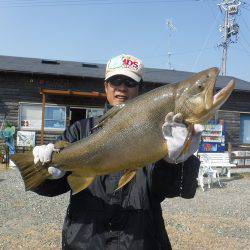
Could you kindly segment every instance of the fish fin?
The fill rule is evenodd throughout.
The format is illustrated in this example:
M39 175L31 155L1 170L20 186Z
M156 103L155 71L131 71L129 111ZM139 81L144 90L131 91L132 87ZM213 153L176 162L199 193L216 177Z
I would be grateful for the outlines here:
M85 189L90 185L91 185L94 180L95 180L96 176L87 177L82 175L79 175L75 173L73 173L67 177L67 180L73 192L72 193L72 194L76 194L81 191Z
M121 110L125 107L125 104L121 104L117 105L112 108L102 116L99 118L98 123L98 124L93 127L92 130L96 129L97 128L102 127L105 123L105 122L111 118Z
M136 170L126 170L122 177L120 178L117 189L114 191L116 191L123 187L124 186L135 177L136 173Z
M34 164L33 157L34 159L32 152L30 151L28 152L22 153L18 153L12 156L11 155L11 159L19 170L25 186L25 190L33 190L48 178L51 176L48 172L47 169L46 165L47 164L43 165L39 162L38 164Z

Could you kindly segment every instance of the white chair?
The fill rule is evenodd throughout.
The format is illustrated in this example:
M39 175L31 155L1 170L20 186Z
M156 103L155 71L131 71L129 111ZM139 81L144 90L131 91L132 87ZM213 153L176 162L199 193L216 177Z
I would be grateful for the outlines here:
M200 167L197 180L198 180L198 184L201 188L204 192L205 191L204 188L204 174L202 166L200 166Z
M198 185L201 186L201 187L204 192L204 175L208 176L207 177L207 180L208 188L211 188L211 184L213 184L215 179L217 181L220 187L222 187L221 183L220 182L219 172L211 167L211 160L208 154L203 154L201 158L200 157L201 164L198 176Z

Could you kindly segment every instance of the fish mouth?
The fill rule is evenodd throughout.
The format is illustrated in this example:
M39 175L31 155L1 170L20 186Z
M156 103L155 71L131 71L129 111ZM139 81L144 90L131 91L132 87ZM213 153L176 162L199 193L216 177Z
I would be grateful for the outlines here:
M225 102L228 99L232 92L235 86L234 80L232 80L222 89L219 92L215 93L215 86L217 77L219 73L219 71L217 68L213 68L209 70L208 77L212 78L211 79L210 82L207 86L206 90L205 91L205 106L206 110L214 110L212 111L219 109Z
M196 83L204 84L204 90L199 94L196 96L202 95L200 96L204 98L204 100L203 104L201 101L200 106L197 107L197 113L192 116L188 117L186 120L187 123L197 123L204 124L212 118L217 110L225 103L231 94L235 86L234 80L232 80L223 88L218 92L216 94L215 90L216 80L219 73L219 72L218 68L210 68L209 70L203 71L198 75L198 79Z
M235 86L235 84L234 80L231 80L226 86L213 96L213 108L217 109L222 106L231 94Z
M209 98L208 102L206 104L206 110L205 114L201 117L199 121L195 122L198 123L205 123L213 117L215 113L227 100L231 94L235 86L234 80L231 80L225 87L215 94L214 93L207 95L207 98ZM215 85L214 88L215 90ZM207 90L210 91L212 90Z

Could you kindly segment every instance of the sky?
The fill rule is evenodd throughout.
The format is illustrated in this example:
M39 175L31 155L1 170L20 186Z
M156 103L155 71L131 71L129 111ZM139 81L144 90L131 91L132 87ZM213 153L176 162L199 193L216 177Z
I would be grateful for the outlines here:
M210 67L220 67L222 58L222 48L217 46L222 40L218 25L223 24L224 15L220 10L217 4L223 1L212 0L110 0L0 0L0 54L2 55L61 60L95 63L105 63L112 57L124 53L133 55L141 59L147 68L153 68L170 69L193 72L197 72ZM236 16L236 20L240 28L238 43L229 44L227 64L227 75L236 77L250 82L250 0L240 6L240 13ZM175 30L170 30L167 25L168 20L172 20ZM171 53L170 61L167 53Z

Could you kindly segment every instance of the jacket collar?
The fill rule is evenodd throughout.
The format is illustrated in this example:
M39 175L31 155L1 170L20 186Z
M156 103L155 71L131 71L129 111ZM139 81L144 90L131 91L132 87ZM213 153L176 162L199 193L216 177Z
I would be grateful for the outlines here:
M104 108L104 113L105 113L110 110L113 106L111 105L107 102L106 101Z

